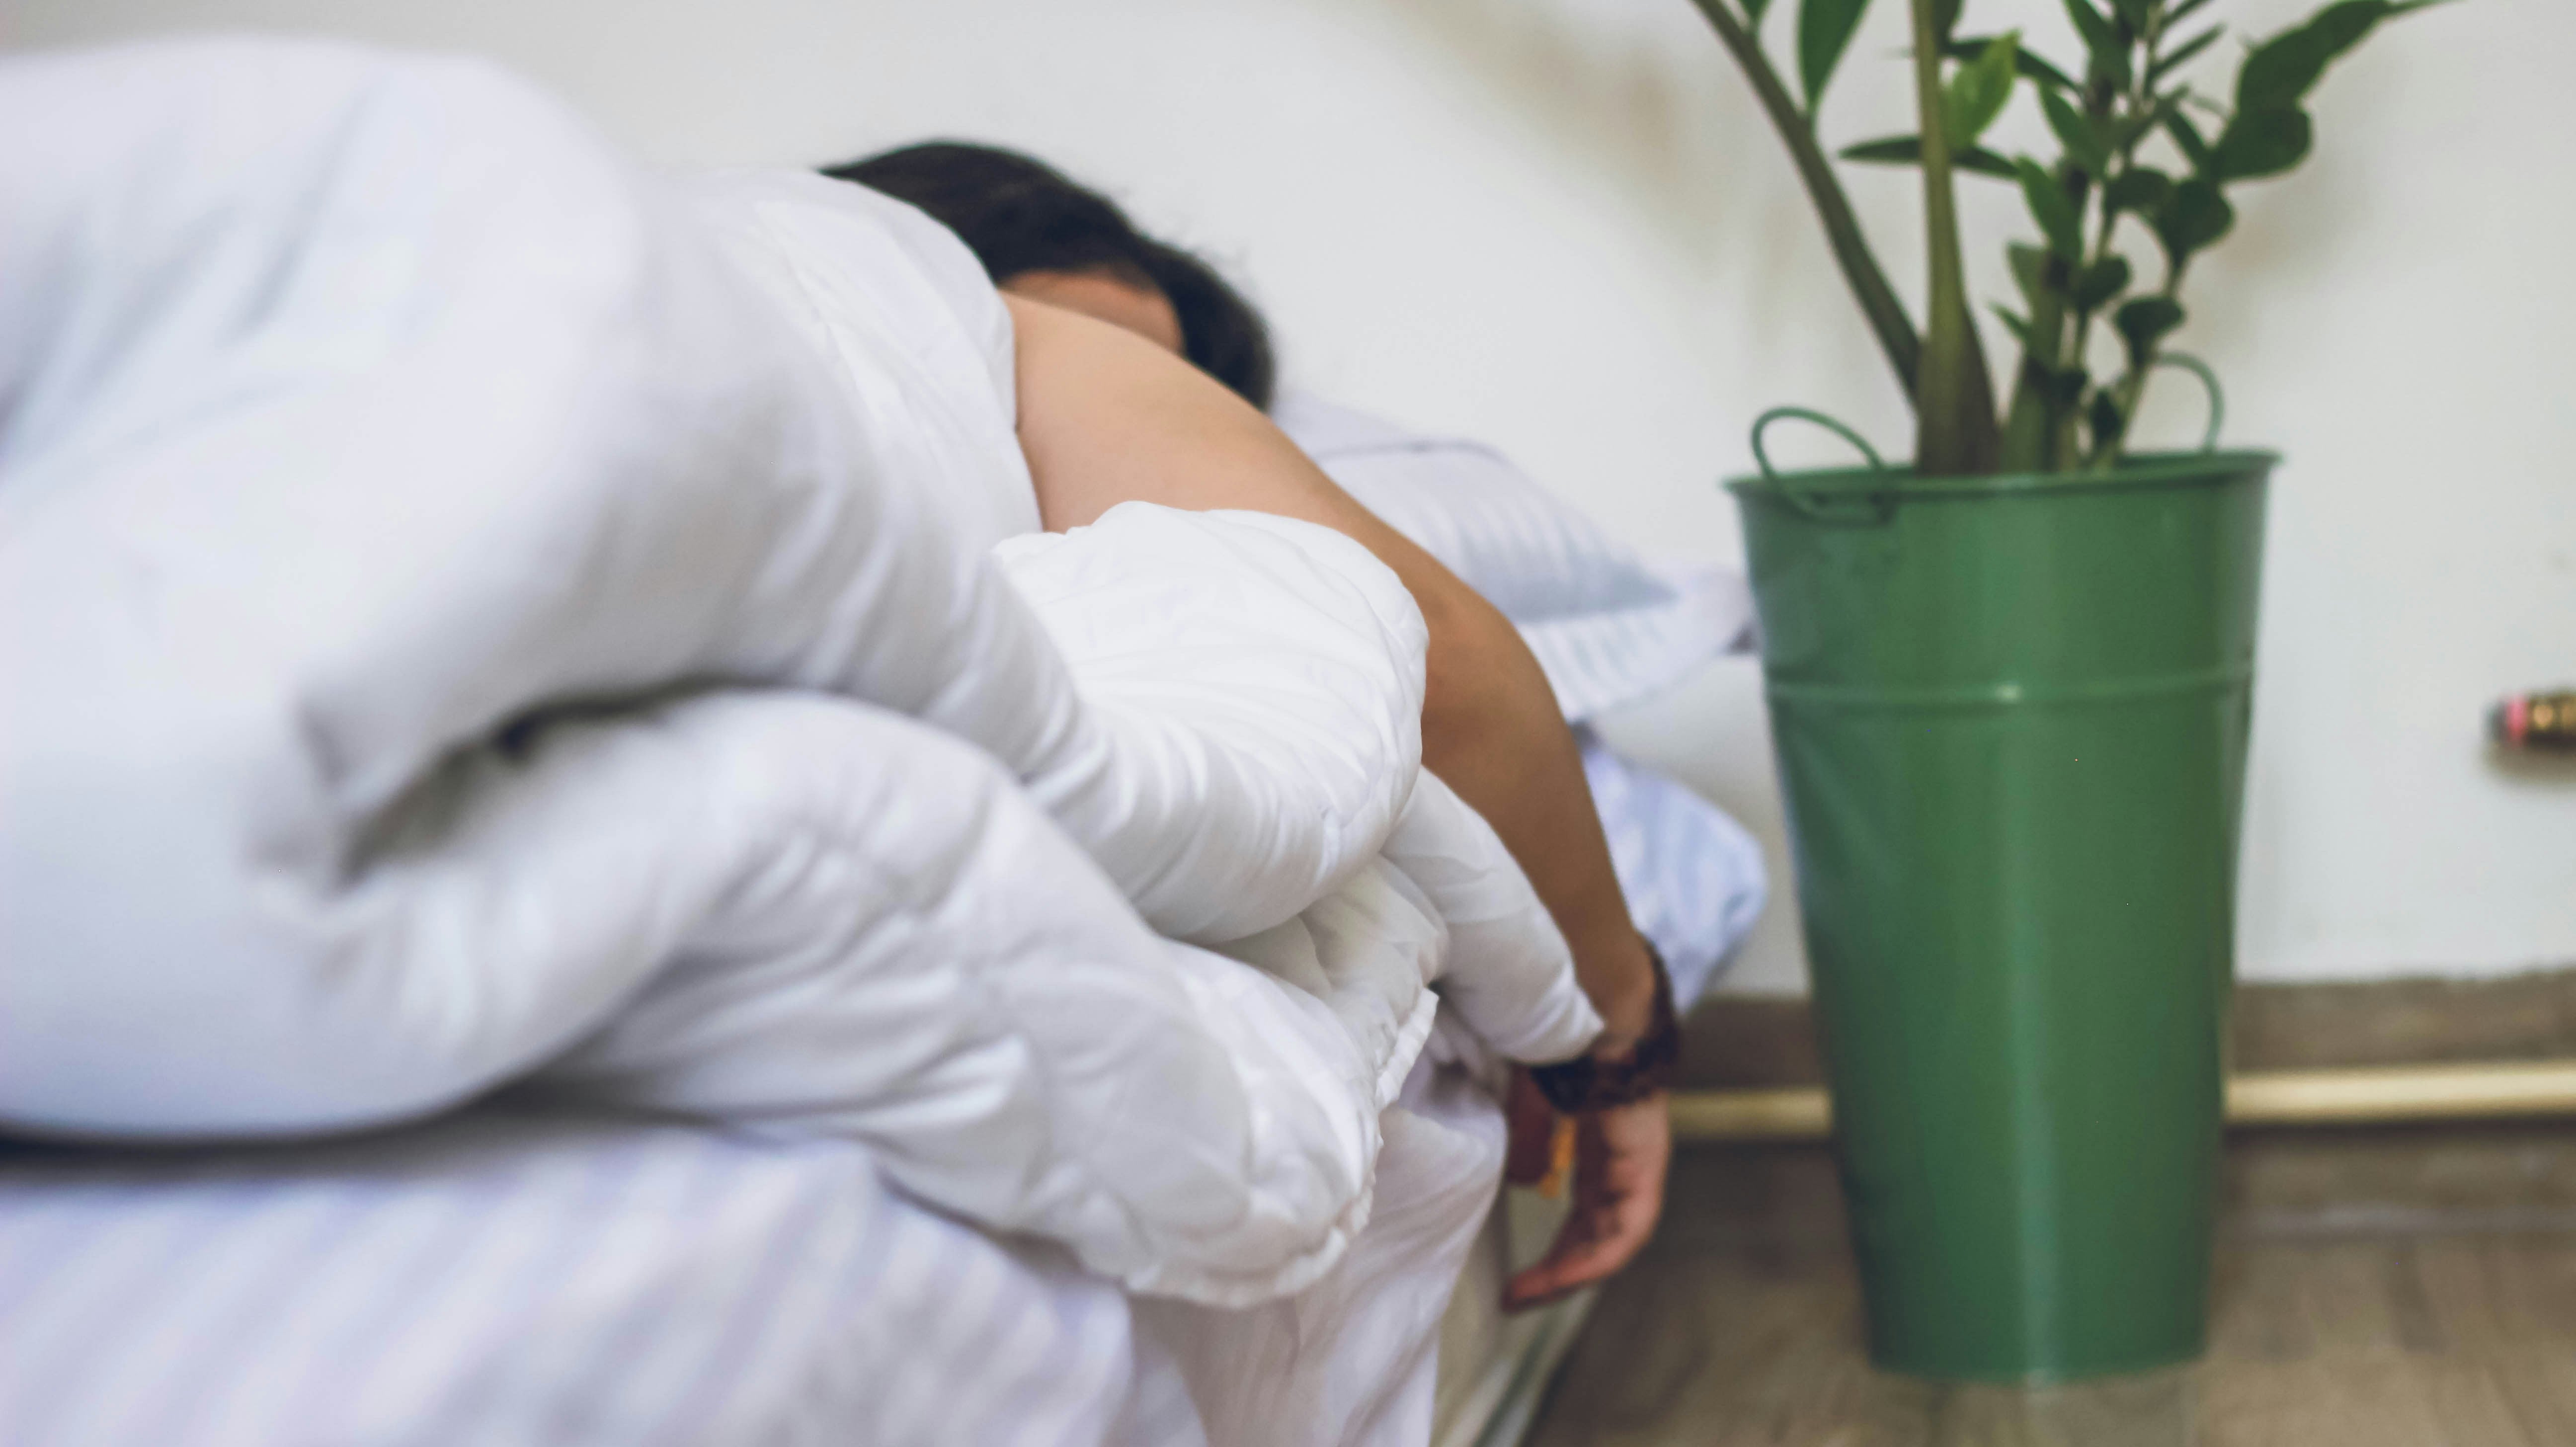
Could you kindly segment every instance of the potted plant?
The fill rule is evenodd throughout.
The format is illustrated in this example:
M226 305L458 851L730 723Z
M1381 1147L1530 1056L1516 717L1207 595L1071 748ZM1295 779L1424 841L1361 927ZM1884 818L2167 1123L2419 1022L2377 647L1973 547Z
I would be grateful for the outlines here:
M2187 317L2180 293L2192 262L2232 228L2231 189L2291 170L2312 144L2304 101L2326 68L2383 22L2430 0L2342 0L2246 51L2227 94L2204 94L2183 69L2221 41L2206 0L2063 0L2085 51L2079 64L2054 65L2010 34L1960 34L1962 0L1910 0L1917 131L1843 149L1843 160L1920 167L1929 253L1928 311L1919 333L1872 254L1816 134L1816 109L1869 0L1805 0L1797 9L1795 98L1758 38L1769 0L1696 0L1786 142L1840 267L1915 413L1913 464L1885 467L1857 436L1813 412L1777 408L1754 428L1759 476L1734 480L1763 628L1766 678L1874 1356L1886 1368L1941 1378L2047 1380L2160 1366L2201 1352L2222 1104L2237 832L2250 699L2268 451L2217 451L2218 385L2205 366L2166 348ZM2020 350L1998 401L1965 286L1953 188L1962 174L2018 189L2035 233L2008 248L2020 297L1998 313ZM2198 452L2131 452L2130 422L2159 367L2188 369L2209 388L2210 432ZM1781 473L1767 461L1763 431L1784 415L1834 426L1869 458L1867 467ZM1994 121L2023 93L2041 108L2056 154L2007 158L1985 145Z

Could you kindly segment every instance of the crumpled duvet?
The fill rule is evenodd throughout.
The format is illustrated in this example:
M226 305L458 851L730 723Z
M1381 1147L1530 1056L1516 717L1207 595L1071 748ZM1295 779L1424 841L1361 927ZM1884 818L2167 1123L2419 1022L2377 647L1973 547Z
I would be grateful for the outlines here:
M1552 925L1486 825L1418 765L1423 624L1394 576L1340 535L1273 517L1125 506L1072 535L1017 537L989 501L1026 482L1012 433L1006 318L961 246L894 202L809 177L682 184L630 167L547 99L483 65L295 42L192 42L0 61L0 737L0 1122L53 1134L181 1140L317 1132L424 1115L508 1082L760 1129L861 1139L906 1190L985 1227L1052 1237L1128 1287L1224 1306L1278 1297L1329 1269L1366 1219L1381 1122L1444 999L1488 1045L1526 1060L1570 1055L1598 1028Z

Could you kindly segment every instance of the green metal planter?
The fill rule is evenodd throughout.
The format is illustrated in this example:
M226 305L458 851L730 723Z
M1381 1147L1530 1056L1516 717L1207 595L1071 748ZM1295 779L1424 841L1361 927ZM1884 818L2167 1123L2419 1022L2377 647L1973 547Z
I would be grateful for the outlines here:
M1947 1379L2046 1381L2171 1365L2202 1351L2222 1104L2222 1040L2232 969L2233 886L2253 661L2268 452L2143 455L2108 473L1923 480L1875 467L1735 479L1762 626L1770 712L1793 828L1797 880L1875 1360L1888 1370Z

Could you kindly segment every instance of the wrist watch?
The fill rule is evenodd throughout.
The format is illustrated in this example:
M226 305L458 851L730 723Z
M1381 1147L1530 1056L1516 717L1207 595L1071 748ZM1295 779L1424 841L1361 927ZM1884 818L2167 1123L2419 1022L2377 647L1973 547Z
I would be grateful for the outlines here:
M1681 1040L1669 971L1651 942L1644 943L1654 977L1652 1012L1646 1032L1624 1056L1607 1061L1588 1054L1565 1062L1530 1068L1531 1079L1553 1108L1566 1115L1585 1114L1632 1103L1670 1088L1677 1072Z

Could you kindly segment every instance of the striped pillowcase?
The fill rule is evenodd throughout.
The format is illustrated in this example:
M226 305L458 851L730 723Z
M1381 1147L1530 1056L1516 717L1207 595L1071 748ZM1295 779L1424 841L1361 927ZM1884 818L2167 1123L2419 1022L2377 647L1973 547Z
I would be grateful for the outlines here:
M1750 593L1741 575L1716 565L1650 560L1612 538L1585 515L1547 491L1491 448L1470 442L1410 435L1378 420L1302 394L1291 394L1275 406L1272 419L1347 492L1435 557L1513 620L1544 670L1569 721L1579 721L1668 687L1711 657L1751 645Z

